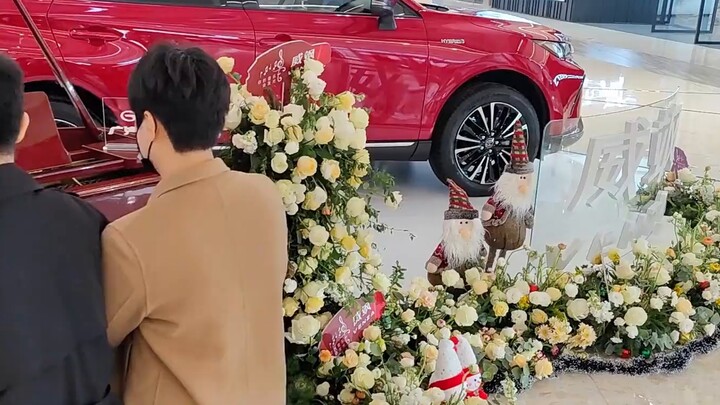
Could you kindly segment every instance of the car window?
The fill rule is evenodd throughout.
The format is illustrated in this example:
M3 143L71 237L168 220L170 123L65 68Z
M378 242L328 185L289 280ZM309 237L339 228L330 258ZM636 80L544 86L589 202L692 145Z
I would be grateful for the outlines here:
M394 3L393 9L395 16L399 17L408 16L416 16L414 12L400 1L394 0L389 0L385 1L381 0L253 0L244 2L245 7L252 8L257 8L269 10L278 10L308 12L319 12L341 14L371 14L370 7L371 3L377 6L381 6L389 1Z

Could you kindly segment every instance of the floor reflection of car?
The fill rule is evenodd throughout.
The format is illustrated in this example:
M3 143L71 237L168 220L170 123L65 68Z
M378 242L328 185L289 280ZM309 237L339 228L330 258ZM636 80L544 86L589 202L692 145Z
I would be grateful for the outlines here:
M511 134L517 121L525 128L531 153L538 152L544 127L553 120L564 120L557 135L576 135L582 130L578 118L584 72L572 59L572 46L561 33L524 19L496 13L486 14L453 10L435 5L425 5L409 0L173 0L24 0L66 73L96 119L119 112L103 108L102 98L126 96L126 81L135 62L153 42L165 40L199 45L214 55L235 57L237 71L245 71L258 54L285 41L329 42L334 51L323 77L328 83L328 91L337 92L349 89L367 96L362 104L372 110L368 139L375 159L429 160L439 179L453 178L473 195L486 194L510 159ZM11 2L0 2L0 50L10 53L25 68L28 91L44 91L50 97L57 122L67 127L81 123L66 95L57 84Z

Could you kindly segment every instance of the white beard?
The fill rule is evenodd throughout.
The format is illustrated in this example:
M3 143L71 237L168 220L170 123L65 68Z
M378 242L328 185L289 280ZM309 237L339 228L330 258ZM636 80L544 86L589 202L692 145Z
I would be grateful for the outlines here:
M534 181L532 173L526 175L529 186L526 193L521 193L518 187L521 181L520 176L514 173L504 172L494 186L494 191L493 198L498 206L502 206L509 211L513 215L522 219L532 208L534 200Z
M474 227L474 231L469 240L464 239L459 232L460 225L458 220L445 220L443 228L443 236L442 240L445 257L448 263L449 269L459 269L468 264L477 263L480 258L482 249L484 245L484 237L485 231L482 224L481 219L478 218L471 221Z

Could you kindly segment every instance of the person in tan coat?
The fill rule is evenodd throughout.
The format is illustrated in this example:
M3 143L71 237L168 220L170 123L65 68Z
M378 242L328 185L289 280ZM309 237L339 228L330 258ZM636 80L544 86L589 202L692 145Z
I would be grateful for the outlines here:
M229 89L226 77L213 59L198 48L183 49L163 44L152 49L140 61L130 80L129 89L130 104L137 117L137 140L141 157L156 168L161 178L146 207L112 223L103 233L104 275L109 340L114 347L121 346L121 379L119 387L126 405L285 405L286 372L285 368L282 290L287 264L287 231L282 201L272 181L263 176L230 171L222 160L213 158L211 149L223 127L229 104Z

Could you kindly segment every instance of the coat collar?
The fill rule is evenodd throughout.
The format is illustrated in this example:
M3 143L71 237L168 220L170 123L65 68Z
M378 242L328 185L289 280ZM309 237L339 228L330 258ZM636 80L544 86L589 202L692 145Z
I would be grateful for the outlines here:
M6 164L0 164L0 201L24 194L33 192L44 188L32 178L29 174L13 163L8 163Z
M154 200L167 193L184 186L193 183L221 174L230 170L221 158L215 158L184 170L162 179L155 188L150 198L150 201Z

